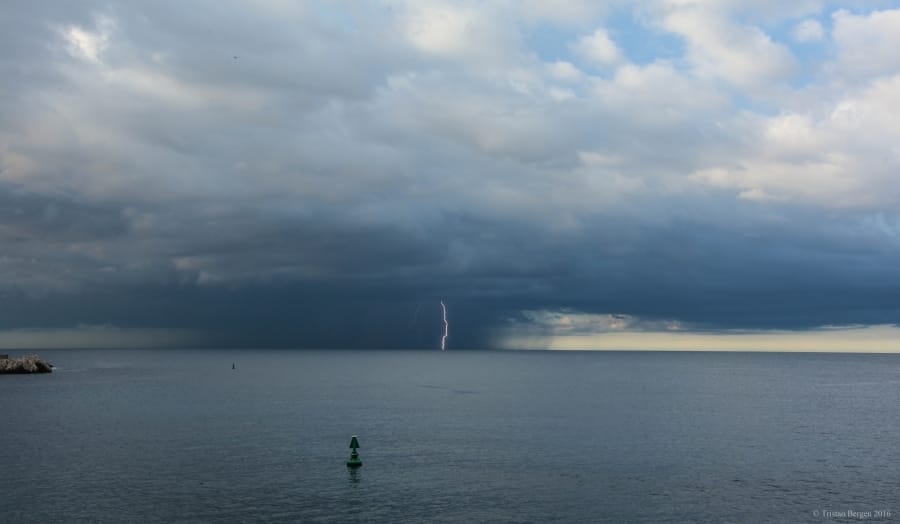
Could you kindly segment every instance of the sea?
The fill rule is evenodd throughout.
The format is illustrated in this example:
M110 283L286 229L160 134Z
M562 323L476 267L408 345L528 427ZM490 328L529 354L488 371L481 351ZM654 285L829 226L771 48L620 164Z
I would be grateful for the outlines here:
M291 350L63 350L38 352L58 367L51 375L0 375L0 522L104 522L322 522L561 522L660 523L703 522L900 522L900 355L785 353L654 352ZM346 467L351 436L357 435L362 468Z

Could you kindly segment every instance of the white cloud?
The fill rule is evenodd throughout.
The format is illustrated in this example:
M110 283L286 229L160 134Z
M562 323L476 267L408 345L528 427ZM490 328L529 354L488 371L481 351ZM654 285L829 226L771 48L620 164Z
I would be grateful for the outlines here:
M584 80L585 74L570 62L564 61L556 61L548 66L551 76L556 80L569 83L572 82L578 82Z
M606 30L602 27L596 29L593 33L584 36L578 39L572 46L574 50L594 65L602 67L606 67L613 66L623 61L623 56L617 45L613 41Z
M513 28L506 24L488 7L459 3L438 1L426 2L415 1L407 3L401 15L401 24L408 39L415 47L424 52L436 56L464 60L471 64L486 62L495 63L509 60L511 55L515 53L517 46L517 36Z
M100 62L102 53L106 50L110 43L111 34L115 28L115 22L112 18L105 16L97 16L96 21L96 30L89 30L77 25L71 25L61 30L63 36L68 44L67 49L72 56L96 63Z
M719 187L739 188L741 198L760 200L788 200L826 207L848 207L861 208L900 205L900 185L895 182L895 173L900 171L900 150L892 138L900 135L900 123L893 115L900 113L900 74L858 88L835 100L823 100L818 108L804 113L791 113L755 119L756 138L748 143L749 150L737 155L732 164L699 170L693 175L697 181Z
M597 101L618 114L621 120L653 128L665 127L687 122L704 114L716 113L727 105L727 99L724 95L708 85L678 71L668 62L657 62L642 66L630 64L621 66L610 80L594 79L593 93Z
M720 78L744 90L751 95L770 88L773 83L777 84L786 82L794 72L795 60L788 48L775 42L761 28L742 24L730 18L716 3L686 2L672 2L662 17L662 24L665 29L680 35L685 39L688 49L687 57L699 75L710 78Z
M792 36L796 41L804 43L821 41L825 36L825 31L820 22L814 19L808 19L796 24L792 32Z
M461 9L448 6L415 9L410 15L407 24L407 31L412 40L418 47L430 52L452 54L467 49L471 42L475 26L479 19L478 13L472 9Z
M848 81L857 81L875 76L898 74L900 70L900 30L900 9L874 11L866 15L857 15L844 10L837 11L832 16L834 26L833 31L833 38L837 47L837 58L834 71Z

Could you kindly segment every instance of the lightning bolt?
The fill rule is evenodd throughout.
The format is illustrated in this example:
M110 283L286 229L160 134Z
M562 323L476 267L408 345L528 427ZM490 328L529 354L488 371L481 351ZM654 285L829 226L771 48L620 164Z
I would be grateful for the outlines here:
M448 336L449 332L449 325L447 317L447 309L443 301L440 302L442 309L443 315L444 331L443 335L441 339L441 350L444 351L446 347L446 340Z

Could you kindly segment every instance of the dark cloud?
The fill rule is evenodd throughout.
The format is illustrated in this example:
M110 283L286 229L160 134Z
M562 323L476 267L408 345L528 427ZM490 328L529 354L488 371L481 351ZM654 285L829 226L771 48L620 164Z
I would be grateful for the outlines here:
M4 294L4 327L40 327L48 325L99 324L146 328L162 326L214 333L206 342L212 345L338 347L434 347L441 329L439 299L449 304L452 347L483 347L491 342L497 328L524 310L566 308L598 313L615 312L645 319L676 319L695 329L805 329L827 324L895 323L898 313L897 259L857 238L823 244L814 233L780 229L745 231L677 221L657 228L616 222L594 224L566 237L549 235L518 225L455 217L434 226L431 236L421 237L407 232L315 221L308 224L230 216L225 221L202 224L191 214L182 217L183 231L169 230L159 246L143 247L156 257L167 250L173 260L189 260L182 265L138 270L139 276L120 276L135 262L125 258L119 266L94 266L97 275L75 289L39 295ZM58 265L62 272L72 259L64 258ZM131 240L136 245L151 242L143 238Z

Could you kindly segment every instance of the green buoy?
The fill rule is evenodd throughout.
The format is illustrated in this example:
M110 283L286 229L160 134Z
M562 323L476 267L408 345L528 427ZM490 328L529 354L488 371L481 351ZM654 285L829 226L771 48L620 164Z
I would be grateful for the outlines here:
M347 467L352 468L357 468L362 466L362 463L359 457L357 450L360 447L356 436L355 435L351 437L350 448L352 449L350 458L347 462Z

